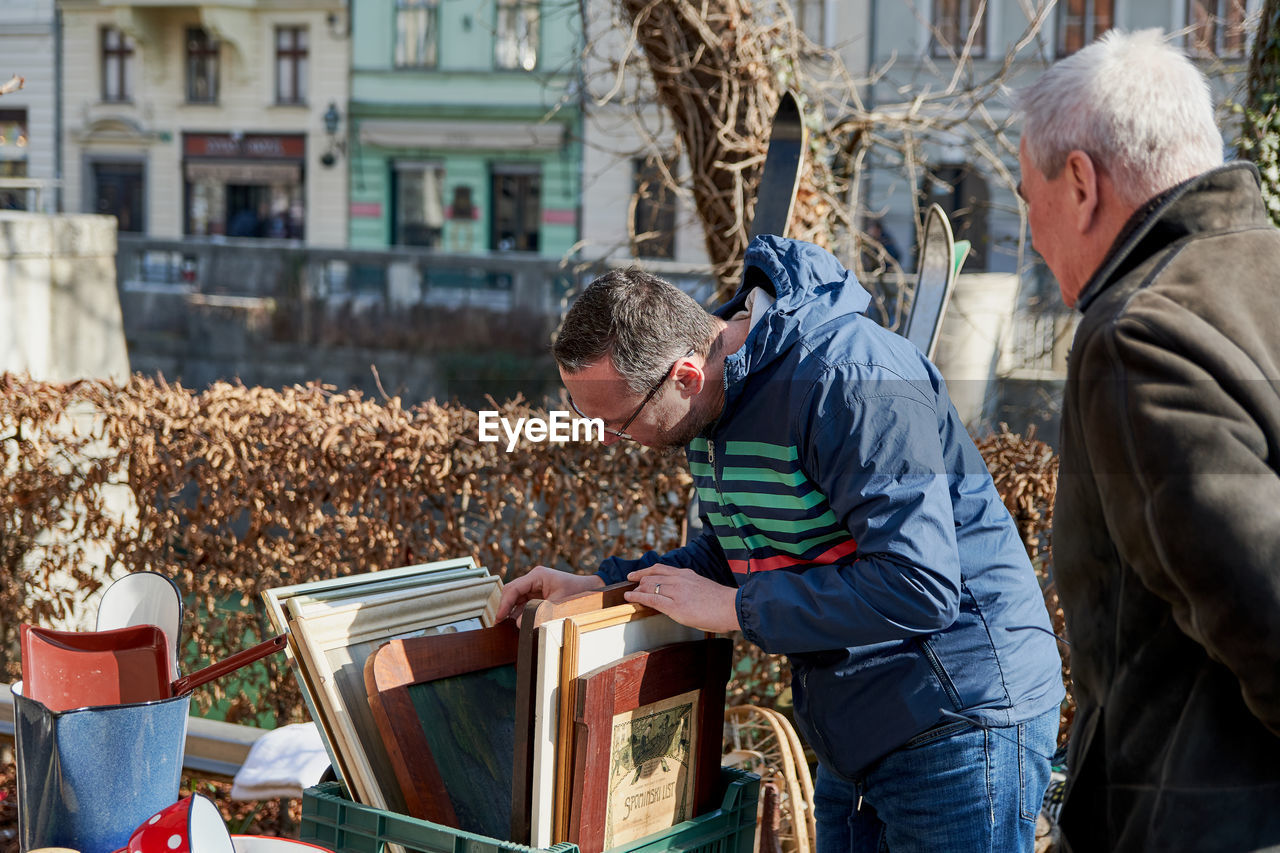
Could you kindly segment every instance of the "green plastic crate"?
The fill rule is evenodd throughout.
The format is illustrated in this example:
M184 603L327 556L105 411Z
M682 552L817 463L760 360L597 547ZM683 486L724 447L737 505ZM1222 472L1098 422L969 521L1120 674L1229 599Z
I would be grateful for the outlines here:
M339 853L390 853L386 845L399 844L412 853L536 853L539 849L490 838L384 810L354 803L342 795L339 783L333 782L305 789L299 839L317 844ZM737 769L721 768L721 779L725 791L720 808L629 844L612 849L614 853L753 853L760 777ZM562 843L547 849L553 853L578 853L577 844Z

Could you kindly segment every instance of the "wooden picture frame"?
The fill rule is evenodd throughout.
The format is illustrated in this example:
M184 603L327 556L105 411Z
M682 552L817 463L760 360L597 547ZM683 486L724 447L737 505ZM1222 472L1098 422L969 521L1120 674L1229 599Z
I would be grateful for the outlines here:
M510 829L512 766L515 744L517 628L509 619L493 627L459 633L394 640L379 647L365 662L364 676L370 704L411 816L495 838L503 838Z
M289 637L285 655L297 681L309 714L321 732L334 772L350 793L349 774L342 759L334 747L337 737L318 700L320 690L313 682L310 673L300 665L297 640L290 628L290 616L286 608L292 599L338 604L344 601L358 600L367 595L485 576L489 573L484 567L479 567L471 556L398 568L339 577L266 589L261 594L267 617L276 633L284 633Z
M364 595L312 607L296 598L286 602L289 630L297 648L299 665L314 687L316 708L331 751L352 798L367 805L402 812L407 808L396 781L396 775L370 707L364 681L365 660L388 640L474 627L492 627L502 584L496 576L484 576L404 588L379 595L372 586Z
M555 784L555 833L557 840L568 840L572 794L571 785L575 759L574 718L580 674L610 665L634 653L671 644L710 638L711 634L679 624L660 612L638 604L627 603L597 611L567 616L564 621L560 664L558 708L558 727Z
M539 639L537 629L550 621L626 603L623 594L637 586L631 582L623 582L599 589L579 594L558 602L534 600L527 603L521 614L516 668L517 680L515 727L516 735L513 770L510 840L529 845L531 836L534 751L535 688L538 683Z
M569 813L568 781L572 765L572 705L567 704L571 682L580 673L616 662L629 654L673 643L706 638L707 633L681 625L655 610L627 603L551 619L532 631L537 642L532 695L532 726L517 732L528 732L533 746L528 798L530 847L547 847L567 840ZM572 635L569 658L562 654L566 631ZM591 633L590 642L582 642L585 633Z
M285 611L285 602L300 595L319 600L333 601L363 596L371 586L380 591L478 576L489 575L486 568L478 566L471 556L373 572L363 573L272 588L261 593L268 619L278 633L283 633L287 627L288 616Z
M726 638L715 638L679 643L629 655L621 661L581 676L574 716L574 765L568 841L578 844L582 853L595 853L629 843L716 808L725 695L732 657L732 642Z

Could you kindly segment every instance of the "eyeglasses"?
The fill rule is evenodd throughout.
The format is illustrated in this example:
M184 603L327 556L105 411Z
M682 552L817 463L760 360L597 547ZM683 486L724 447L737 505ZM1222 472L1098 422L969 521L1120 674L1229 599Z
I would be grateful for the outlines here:
M694 354L695 350L691 349L673 363L652 388L648 392L635 410L617 430L606 426L602 428L605 432L623 439L635 441L634 437L627 433L626 429L634 422L646 406L662 387L680 361ZM569 405L575 413L581 417L590 419L577 407L571 395L567 395Z

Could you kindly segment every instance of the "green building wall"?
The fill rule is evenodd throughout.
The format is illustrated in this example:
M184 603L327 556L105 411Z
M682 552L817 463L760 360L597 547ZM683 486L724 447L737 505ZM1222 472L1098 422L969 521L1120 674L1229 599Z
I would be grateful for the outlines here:
M430 70L394 68L396 0L353 0L352 91L349 113L350 245L361 249L392 245L392 169L398 160L442 163L446 206L457 186L470 186L478 214L470 228L446 218L441 250L483 253L490 250L491 176L494 165L537 163L541 177L541 219L537 252L558 258L570 251L579 238L581 178L581 108L572 92L578 91L581 28L577 0L542 0L538 67L531 72L494 69L495 0L451 0L439 3L438 67ZM484 134L474 134L467 147L386 147L362 141L361 129L368 123L388 120L414 122L519 123L529 125L559 124L561 144L536 150L507 150L475 144Z

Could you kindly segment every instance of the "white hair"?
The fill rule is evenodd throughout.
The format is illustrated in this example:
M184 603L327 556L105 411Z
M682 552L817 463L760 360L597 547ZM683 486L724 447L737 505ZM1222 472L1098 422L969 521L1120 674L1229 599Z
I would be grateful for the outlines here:
M1092 44L1051 66L1031 85L1015 94L1016 106L1024 118L1022 135L1031 164L1049 179L1057 178L1072 150L1083 150L1109 175L1121 200L1136 207L1164 191L1223 163L1223 141L1216 124L1207 80L1182 52L1168 44L1160 30L1150 29L1129 33L1112 29Z

